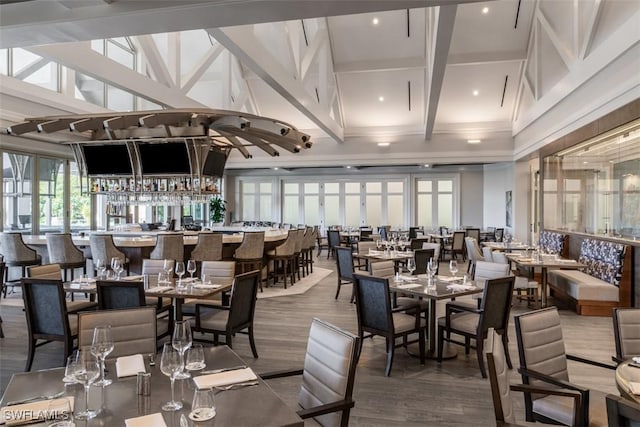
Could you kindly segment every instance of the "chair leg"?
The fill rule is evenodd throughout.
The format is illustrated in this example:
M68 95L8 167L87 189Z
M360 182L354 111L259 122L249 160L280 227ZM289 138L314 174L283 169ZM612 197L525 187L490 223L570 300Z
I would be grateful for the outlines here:
M31 338L29 340L27 361L26 359L26 361L25 372L29 372L31 369L34 358L36 345L36 340Z
M440 325L438 328L438 350L437 359L438 363L442 362L443 349L444 339L444 330Z
M510 369L514 369L513 368L508 347L508 339L507 332L503 331L502 335L502 339L505 356L507 364L508 368Z
M2 319L0 316L0 338L4 338L4 333L2 327Z
M253 330L253 326L249 326L248 331L249 341L250 345L254 358L258 358L258 355L255 344Z
M232 348L232 335L231 333L227 333L225 336L225 341L226 345L230 348Z
M337 288L335 298L337 301L340 292L341 284L341 280L342 279L338 278Z
M485 340L480 339L476 339L476 350L479 367L481 372L482 378L487 378L486 368L485 367L483 353L483 341Z
M218 339L218 334L214 333L213 336L213 342L216 347L219 344Z
M393 361L394 355L395 346L395 342L394 338L390 338L388 337L386 338L387 348L387 363L385 372L385 376L390 376L391 369Z
M421 365L425 365L425 342L426 328L423 334L422 330L418 332L419 336L419 343L420 361Z
M470 347L471 347L470 343L470 339L469 337L465 337L465 353L467 356L470 352Z

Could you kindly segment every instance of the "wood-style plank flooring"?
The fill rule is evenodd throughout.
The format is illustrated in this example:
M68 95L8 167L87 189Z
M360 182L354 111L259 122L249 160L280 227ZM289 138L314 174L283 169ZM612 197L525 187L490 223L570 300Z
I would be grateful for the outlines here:
M386 359L384 339L376 337L365 341L357 372L354 393L355 407L351 414L351 425L384 426L402 425L457 426L485 426L495 425L489 382L481 377L474 352L465 357L463 348L459 347L458 357L440 364L430 359L422 367L417 359L410 356L402 349L397 349L391 377L383 376ZM357 329L355 305L349 303L350 286L343 287L339 300L334 299L336 283L335 260L327 260L324 251L315 265L335 271L305 294L258 300L256 312L256 342L260 357L253 360L246 336L238 334L234 341L234 348L256 372L301 367L305 352L309 326L312 318L318 317L355 333ZM614 348L611 318L582 317L563 309L561 313L567 352L610 363ZM4 305L1 308L5 338L0 340L0 392L4 392L11 375L24 369L27 347L26 321L20 308ZM570 375L573 382L607 392L616 393L613 371L570 362ZM62 366L62 346L58 343L52 343L37 349L33 369ZM300 383L299 377L270 381L272 388L291 405L295 406ZM511 357L516 367L518 360L514 326L512 321L509 332ZM513 399L517 407L519 420L524 420L522 394L513 393ZM527 310L525 302L516 302L511 314L517 314ZM512 373L512 382L519 382L515 369ZM439 317L444 310L443 303L439 305ZM442 263L442 270L446 271L446 265Z

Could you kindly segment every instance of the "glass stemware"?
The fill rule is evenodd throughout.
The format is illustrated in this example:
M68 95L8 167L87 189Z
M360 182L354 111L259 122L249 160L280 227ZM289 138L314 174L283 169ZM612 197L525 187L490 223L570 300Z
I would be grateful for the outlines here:
M170 378L171 384L171 400L163 405L162 409L166 411L176 411L181 409L183 405L182 402L175 400L174 387L176 376L182 371L184 366L182 358L179 351L174 348L171 343L165 343L163 346L163 350L160 365L162 373Z
M428 262L426 267L428 276L429 276L429 282L432 283L435 275L437 271L437 265L434 259L430 258Z
M415 260L414 258L408 258L407 261L407 265L406 267L409 272L413 275L413 273L416 269L416 265Z
M74 427L75 425L73 421L73 413L71 407L70 400L66 397L61 397L63 398L51 400L48 405L46 416L47 426L50 427Z
M95 260L94 261L94 265L96 269L98 277L98 278L103 279L105 276L106 267L105 262L103 259L97 259Z
M174 268L172 260L166 259L164 259L163 264L163 268L165 271L167 275L167 279L171 279L173 268Z
M177 261L175 265L175 273L179 276L179 280L178 282L181 286L182 281L182 277L185 273L185 267L184 262L180 261Z
M451 260L449 265L449 269L451 273L453 278L455 278L458 271L458 265L456 260L454 259L455 260Z
M111 264L110 262L111 269L116 276L116 279L120 279L119 278L118 274L120 262L120 258L115 257L111 259Z
M89 388L100 375L100 370L97 359L88 351L84 350L79 352L78 356L71 362L73 366L72 368L74 380L84 386L85 396L85 410L80 412L75 412L75 418L79 420L88 420L93 418L97 415L97 411L91 410L89 408Z
M102 325L94 328L91 349L91 353L96 357L97 357L100 363L100 379L94 383L94 385L103 387L111 384L113 380L105 378L105 357L112 352L114 348L114 343L112 337L110 325Z
M195 260L189 260L188 259L186 271L190 273L191 281L193 281L193 277L196 270L197 269Z
M191 327L189 322L185 320L175 322L172 338L172 342L173 348L179 352L182 363L184 367L184 356L186 351L191 347L192 343ZM175 376L180 379L190 378L189 372L183 370Z

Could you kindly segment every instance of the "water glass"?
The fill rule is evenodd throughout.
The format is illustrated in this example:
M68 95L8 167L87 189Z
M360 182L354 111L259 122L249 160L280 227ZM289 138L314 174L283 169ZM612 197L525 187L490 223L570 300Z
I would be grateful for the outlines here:
M196 422L209 420L215 416L216 412L214 402L214 396L211 389L195 389L192 404L192 409L189 415L190 419Z
M66 396L61 398L52 400L49 403L46 414L47 427L72 427L75 425L73 421L73 413L70 401Z
M178 351L173 347L171 343L165 343L163 346L163 350L161 358L161 372L170 378L171 384L171 400L163 405L162 409L166 411L177 411L181 409L183 405L182 402L175 400L174 386L177 375L182 371L184 366L182 357Z
M184 275L185 271L185 267L184 262L180 261L175 263L175 273L179 276L179 280L178 282L180 288L182 285L182 276Z
M413 273L416 269L415 259L414 258L411 258L407 259L407 265L406 267L412 276L413 274Z
M88 420L93 418L97 415L97 411L89 409L89 388L100 375L100 370L98 362L94 356L89 351L81 350L73 362L71 370L76 381L84 386L85 396L85 411L75 412L75 418L79 420Z
M185 362L185 369L192 371L204 369L206 365L205 363L204 350L202 344L195 344L197 345L192 345L192 347L188 349Z
M193 276L196 271L197 268L195 260L189 260L188 259L186 271L190 273L190 276L193 282Z
M456 260L451 260L450 262L449 269L453 277L455 278L458 271L458 267L457 262Z
M174 325L174 329L171 343L175 349L179 352L182 363L184 367L184 360L185 352L192 346L193 340L192 342L191 326L189 321L184 320L182 321L176 321ZM190 374L182 369L181 372L177 374L177 378L182 379L190 378Z

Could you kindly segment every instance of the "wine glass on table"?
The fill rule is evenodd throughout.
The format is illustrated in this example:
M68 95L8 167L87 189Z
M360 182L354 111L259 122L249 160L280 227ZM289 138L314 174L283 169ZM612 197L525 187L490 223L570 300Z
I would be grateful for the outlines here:
M185 273L185 267L184 262L180 261L177 261L175 265L175 272L179 277L178 283L178 287L182 287L182 277Z
M456 278L456 274L458 271L458 265L456 260L454 259L450 260L449 269L454 279Z
M174 388L175 380L179 373L183 371L184 365L183 359L179 351L174 348L171 343L164 343L160 364L161 372L169 377L171 382L171 400L163 405L162 409L166 411L179 411L183 406L182 402L175 400Z
M119 274L118 274L120 267L120 262L121 262L120 258L116 257L115 257L111 259L111 264L110 262L111 268L111 269L116 276L116 280L119 279Z
M184 357L185 353L192 345L192 340L191 327L189 322L185 320L175 322L172 338L172 344L174 349L179 352L182 363L184 367ZM176 378L183 379L190 378L189 372L182 370L177 374Z
M88 420L93 418L97 415L97 411L91 410L89 408L89 400L88 396L90 387L100 375L100 369L97 360L90 351L85 350L81 350L76 358L71 362L73 375L76 381L84 386L85 396L85 410L81 411L75 412L75 419L80 420Z
M190 273L191 281L192 283L194 274L195 273L197 268L196 265L196 261L194 260L189 260L188 259L186 271Z
M437 266L436 261L432 258L431 257L427 263L426 270L427 270L428 278L430 284L433 283L434 277L437 271Z
M415 260L414 258L408 258L406 267L412 276L413 274L416 269L416 265Z
M97 357L100 364L100 379L94 382L94 385L102 387L110 385L113 381L105 378L105 357L112 352L114 348L114 343L111 332L111 325L101 325L94 328L92 344L90 350L93 355Z
M172 273L174 268L174 264L172 260L166 259L164 259L163 264L163 269L166 273L167 279L171 281Z
M94 266L97 272L97 274L98 278L102 279L104 278L106 269L105 263L106 262L102 259L99 258L94 260Z

